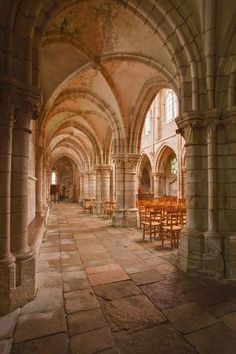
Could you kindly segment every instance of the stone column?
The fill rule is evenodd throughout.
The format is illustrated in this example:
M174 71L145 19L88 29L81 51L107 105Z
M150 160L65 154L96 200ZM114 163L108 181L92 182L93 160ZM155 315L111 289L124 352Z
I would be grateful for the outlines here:
M78 181L77 174L77 167L75 164L73 167L73 189L72 202L75 203L77 202L77 185Z
M88 171L86 171L84 172L83 185L84 198L82 199L89 199L89 175Z
M46 209L47 205L47 174L46 167L43 167L42 182L43 187L42 192L42 199L43 209Z
M207 153L208 175L208 229L205 235L205 245L203 261L203 265L206 272L218 277L222 277L224 274L224 260L222 256L223 243L224 241L219 233L218 228L218 172L217 153L216 138L217 122L213 120L213 122L210 122L207 127Z
M101 166L95 166L96 178L96 191L95 214L97 215L101 215L102 213L102 207L101 190Z
M96 191L96 176L94 171L89 171L89 198L91 199L95 199Z
M186 176L187 180L186 189L186 208L187 220L185 229L181 232L180 245L178 251L178 261L179 267L185 271L195 271L201 268L202 255L204 246L204 230L205 226L204 219L204 215L206 214L207 210L202 207L206 204L204 198L206 198L206 191L204 191L203 181L205 177L202 162L203 129L198 121L192 121L186 124L181 132L184 136L186 143Z
M157 173L159 172L151 174L153 175L154 182L153 180L154 184L154 198L158 198L162 196L163 195L162 190L162 183L163 173Z
M112 167L109 165L101 165L101 195L102 203L105 203L106 201L110 201L110 176Z
M42 192L43 184L43 177L42 172L43 174L42 167L43 152L42 148L39 148L37 152L36 172L37 183L36 184L36 215L41 216L43 212L42 203L42 196L43 190Z
M84 194L84 175L80 174L80 192L79 201L82 205L83 202Z
M114 225L120 227L137 227L137 222L138 210L136 206L136 195L137 191L136 178L136 172L137 164L141 156L137 154L127 153L121 153L113 155L113 159L115 163L116 187L116 207L114 213Z
M14 112L14 116L15 120L13 130L12 159L11 195L11 252L16 256L16 285L18 287L18 293L19 301L21 304L33 297L35 290L35 257L32 253L28 245L28 227L27 223L28 209L28 167L29 145L30 126L32 114L32 107L30 103L22 102L20 107L17 107Z
M12 111L10 106L11 102L7 98L7 102L1 100L0 105L0 179L0 316L12 310L12 290L15 286L15 267L14 258L10 251L10 210L11 168L12 140L12 136L13 118Z

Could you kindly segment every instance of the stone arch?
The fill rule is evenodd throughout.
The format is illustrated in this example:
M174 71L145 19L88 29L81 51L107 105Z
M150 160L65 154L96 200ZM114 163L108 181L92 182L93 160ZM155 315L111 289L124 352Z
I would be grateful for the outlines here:
M146 115L154 99L158 93L160 89L169 88L173 89L177 95L177 87L173 84L168 83L167 77L164 79L157 76L157 77L151 79L146 82L136 101L134 108L131 114L133 123L131 128L130 137L130 151L137 153L140 151L142 133L145 121Z
M151 193L153 188L152 183L152 165L150 160L147 154L143 153L145 154L142 154L141 158L138 163L137 169L138 177L138 194L149 194Z
M177 194L177 174L176 177L172 176L172 175L169 168L170 160L175 157L177 160L177 156L176 151L174 151L173 147L170 146L166 144L164 144L157 152L154 164L155 168L155 172L153 173L159 173L161 178L161 194L164 195L176 196Z

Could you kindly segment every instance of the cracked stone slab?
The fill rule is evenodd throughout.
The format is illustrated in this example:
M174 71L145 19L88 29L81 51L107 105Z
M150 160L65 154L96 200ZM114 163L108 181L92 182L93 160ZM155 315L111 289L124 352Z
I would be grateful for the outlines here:
M95 295L99 297L105 301L108 301L116 299L128 297L128 296L139 295L141 292L139 288L131 281L127 280L128 281L123 281L119 282L100 285L93 287L93 288Z
M153 267L147 263L143 262L141 262L134 264L125 266L125 264L123 267L128 274L131 275L136 273L140 273L151 270Z
M167 324L163 324L155 327L132 333L124 333L126 332L114 333L113 336L114 340L118 348L120 354L186 354L198 354L178 333L174 328Z
M66 334L65 333L61 333L61 334L52 335L37 339L17 344L13 344L13 349L11 354L33 354L31 353L38 354L67 354L68 352L68 338Z
M148 300L146 296L142 295L137 295L122 299L114 300L102 306L102 310L109 324L112 331L115 332L122 330L136 330L154 326L154 325L159 324L167 320L158 309Z
M106 326L106 322L102 313L99 309L92 309L92 310L76 312L68 315L67 318L68 327L70 336L74 336L74 335L101 328Z
M168 319L174 326L176 329L185 334L207 327L214 324L218 322L218 320L210 314L202 307L194 303L188 303L165 310L163 312Z
M13 334L17 321L20 309L16 309L16 310L4 316L0 317L0 340L12 338ZM1 354L1 350L0 352Z
M236 336L235 331L230 328L222 323L218 323L214 325L193 333L186 336L185 337L188 341L190 343L195 347L198 353L203 354L212 354L210 353L219 354L235 354L236 350Z
M150 271L139 273L134 274L130 276L133 281L138 285L142 285L150 283L157 282L163 280L164 280L164 278L161 274L154 270L150 270Z
M17 343L26 341L40 337L47 336L51 334L55 334L61 332L66 332L66 326L65 315L64 310L60 309L56 309L58 310L45 312L33 313L19 316L16 328L14 335L14 343Z
M176 306L182 304L187 303L191 301L187 294L179 290L178 287L167 281L166 281L155 282L157 283L147 284L140 287L143 292L147 295L154 305L158 307L160 309L164 309Z
M106 349L113 348L114 344L110 331L107 327L105 327L100 329L91 331L71 337L70 340L70 350L71 354L92 354L103 351Z
M84 310L88 310L99 307L99 304L91 288L90 289L76 290L78 291L69 292L64 294L65 300L65 308L67 313L78 312L76 311Z

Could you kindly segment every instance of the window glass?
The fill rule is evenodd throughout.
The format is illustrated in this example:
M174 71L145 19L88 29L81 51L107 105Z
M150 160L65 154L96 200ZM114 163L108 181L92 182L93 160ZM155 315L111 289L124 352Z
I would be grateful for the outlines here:
M177 175L178 167L177 163L177 159L175 158L172 159L170 165L171 163L171 173Z
M144 129L144 133L145 135L149 135L151 130L151 118L150 111L149 111L146 116Z
M57 183L57 179L56 172L54 171L52 171L51 178L51 184L53 185L57 184L56 181Z
M165 123L169 123L170 122L176 118L178 114L177 99L177 97L173 90L169 89L167 90L165 90Z

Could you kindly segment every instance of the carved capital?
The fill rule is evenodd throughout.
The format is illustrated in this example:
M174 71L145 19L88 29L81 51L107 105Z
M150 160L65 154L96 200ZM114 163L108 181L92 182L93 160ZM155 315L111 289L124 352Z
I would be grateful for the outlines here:
M136 168L138 162L141 157L139 154L125 153L127 154L114 154L112 157L113 161L114 161L117 168L134 169Z

